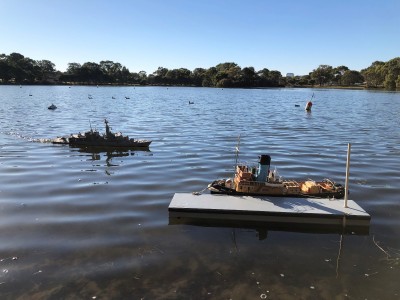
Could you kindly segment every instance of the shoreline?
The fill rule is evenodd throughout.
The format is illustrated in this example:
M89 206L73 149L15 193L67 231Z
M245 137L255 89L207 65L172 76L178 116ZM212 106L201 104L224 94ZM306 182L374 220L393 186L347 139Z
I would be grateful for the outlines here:
M31 83L27 84L11 83L1 83L0 81L0 86L49 86L102 86L125 87L129 86L134 87L189 87L204 88L203 86L187 85L166 85L168 84L160 85L153 85L145 84L147 85L133 84L127 84L105 83L84 83ZM385 91L389 91L400 92L400 89L386 89L383 87L367 87L363 85L357 86L316 86L304 85L300 86L288 85L286 86L257 87L225 87L222 89L262 89L285 88L298 88L321 89L333 89L356 90L368 90ZM212 88L221 89L221 87L205 87L208 88Z

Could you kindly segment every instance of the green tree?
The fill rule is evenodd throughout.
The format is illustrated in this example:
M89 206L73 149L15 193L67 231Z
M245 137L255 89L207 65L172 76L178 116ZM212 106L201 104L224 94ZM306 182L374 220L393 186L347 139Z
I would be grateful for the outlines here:
M262 69L257 72L258 82L258 86L262 87L266 87L271 85L270 78L270 73L269 69L265 68Z
M179 85L189 85L191 82L191 71L185 68L178 68L180 69L176 69L168 70L168 71L165 76L166 79L168 84Z
M131 73L130 73L129 69L124 66L123 66L120 72L120 76L122 84L123 83L128 83L130 80Z
M192 83L196 86L202 86L203 80L205 79L207 70L203 68L195 68L192 73Z
M130 83L135 84L141 84L141 78L139 74L139 73L134 72L130 74Z
M189 70L185 68L179 68L177 71L178 79L177 77L178 83L179 84L186 85L190 85L191 83L191 78L192 72Z
M236 86L238 83L240 79L241 75L241 69L236 63L230 62L225 62L227 63L222 63L217 65L214 69L218 72L214 75L213 82L214 80L214 86L222 87L226 86L227 83L229 87L230 86Z
M342 83L342 78L346 71L347 71L350 69L346 66L341 66L334 68L332 71L332 81L334 84L341 85Z
M361 74L360 72L353 70L348 70L342 75L342 79L341 80L343 85L351 86L359 83L363 83L364 82L364 78Z
M29 58L25 58L22 54L16 53L11 53L6 59L9 66L9 70L11 78L14 78L16 83L33 83L36 78L39 72L38 68L33 60Z
M282 76L281 72L280 72L276 70L273 70L269 72L269 76L271 84L271 86L280 86L281 84Z
M256 73L255 82L254 86L267 87L276 87L281 85L283 80L282 73L276 70L270 70L266 68L264 68Z
M99 64L92 62L86 62L81 67L79 76L83 82L92 83L100 83L104 81L104 75L101 69Z
M396 88L399 89L400 89L400 74L397 78L396 83Z
M363 75L366 82L367 87L376 87L383 86L386 74L385 73L385 63L380 61L376 61L371 64L371 66L365 69L361 70L361 74Z
M216 81L215 77L218 72L217 68L215 67L211 67L206 71L202 84L203 87L215 87L216 85Z
M311 78L312 78L321 86L326 84L330 82L333 77L333 70L331 66L327 65L321 65L316 69L314 69L311 73Z
M310 81L311 77L309 75L306 75L302 76L298 76L298 79L296 75L296 77L298 85L303 86L309 85L311 84Z
M82 64L76 63L68 63L67 72L69 74L74 75L78 75L82 66L80 65Z
M385 76L384 85L385 88L390 90L394 90L396 87L396 81L397 77L394 74L390 73Z
M392 59L387 62L384 67L385 69L385 76L384 85L386 89L395 89L396 87L396 82L400 73L400 56L396 58Z
M158 69L154 72L153 73L152 83L157 84L166 84L167 80L166 78L166 74L167 74L169 70L167 68L163 67L158 67Z
M146 71L143 71L143 70L138 73L138 78L139 84L144 85L148 84L147 83L147 75Z
M2 82L7 82L12 78L11 75L11 67L9 64L8 60L8 56L4 54L1 54L0 57L0 78Z
M250 87L255 85L257 76L255 71L253 67L246 67L242 69L240 75L240 85L246 87Z
M54 76L56 72L55 68L55 64L48 60L38 60L40 61L36 61L36 65L39 67L40 71L40 76L41 76L40 80L46 82L52 77Z
M80 76L81 72L81 68L82 68L81 64L77 63L68 63L68 66L66 72L65 72L59 77L59 81L61 82L70 83L79 82L83 82L83 81Z
M123 67L120 63L116 63L112 61L108 60L106 61L100 61L99 66L99 67L103 74L103 80L104 80L108 82L122 82L122 71Z

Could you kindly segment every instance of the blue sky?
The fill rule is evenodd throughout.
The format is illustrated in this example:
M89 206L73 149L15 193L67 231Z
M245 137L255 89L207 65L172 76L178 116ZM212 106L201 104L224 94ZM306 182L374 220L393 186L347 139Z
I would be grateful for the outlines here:
M376 60L385 61L400 56L400 0L338 0L334 1L308 0L247 0L115 0L111 1L93 0L0 0L0 53L8 54L16 52L36 60L47 59L55 63L57 70L65 71L69 63L99 62L104 59L119 62L133 72L146 71L149 75L161 66L170 69L183 67L192 70L197 67L208 68L224 62L236 62L241 68L253 66L256 71L265 68L279 71L284 75L289 72L299 75L307 74L323 63L334 67L342 65L358 71L369 66Z

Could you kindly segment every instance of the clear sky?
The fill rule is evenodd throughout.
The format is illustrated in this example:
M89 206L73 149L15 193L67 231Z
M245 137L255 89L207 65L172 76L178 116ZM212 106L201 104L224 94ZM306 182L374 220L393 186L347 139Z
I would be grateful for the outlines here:
M386 61L400 56L400 0L239 0L41 0L0 0L0 53L8 54L16 52L35 60L47 59L55 63L57 70L65 71L69 63L99 62L104 59L119 62L133 72L145 71L150 75L160 66L170 69L183 67L192 70L197 67L208 68L224 62L236 62L241 68L254 67L256 71L266 68L279 71L285 76L289 71L298 75L307 74L323 63L334 67L343 65L358 71L369 66L375 61Z

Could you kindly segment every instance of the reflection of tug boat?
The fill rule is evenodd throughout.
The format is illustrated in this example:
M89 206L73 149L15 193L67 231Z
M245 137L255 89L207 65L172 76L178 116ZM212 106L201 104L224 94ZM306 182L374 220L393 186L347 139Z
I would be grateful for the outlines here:
M269 155L261 155L259 161L258 167L249 167L245 165L237 164L235 172L234 179L224 179L216 180L207 186L211 193L216 193L234 195L249 195L272 196L299 197L320 197L327 198L332 197L337 198L341 198L345 195L345 190L343 186L328 179L322 181L304 180L306 181L284 180L279 177L276 170L270 171L270 163L271 159Z
M80 146L99 147L113 147L117 148L121 147L126 148L145 147L149 147L152 141L148 140L141 140L130 138L127 136L123 136L122 133L112 133L108 124L108 122L105 118L106 133L101 135L97 130L92 129L88 131L83 134L80 133L71 135L68 137L59 137L53 140L52 143L57 144L68 144L71 146L75 146L82 147Z

